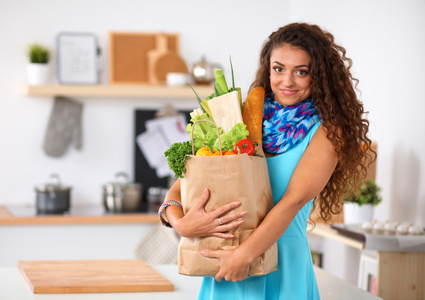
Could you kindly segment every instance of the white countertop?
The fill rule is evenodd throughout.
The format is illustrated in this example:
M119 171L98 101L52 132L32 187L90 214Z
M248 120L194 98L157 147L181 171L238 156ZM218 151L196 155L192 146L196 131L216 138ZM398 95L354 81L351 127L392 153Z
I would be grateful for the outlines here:
M178 274L177 269L177 265L157 265L153 267L175 285L175 290L172 292L154 292L132 293L108 293L64 294L33 294L29 286L20 272L18 268L0 268L0 299L5 300L85 300L114 300L118 299L123 300L138 300L142 299L157 300L188 300L197 299L197 295L202 278L186 276ZM322 300L356 300L360 299L367 300L374 300L381 299L354 286L330 274L319 268L314 267L321 297Z
M333 224L331 227L335 230L340 231L340 234L348 236L353 234L359 237L363 237L364 241L364 249L392 252L425 252L425 234L414 235L408 234L401 235L397 234L387 234L384 232L379 233L371 232L367 232L361 229L361 224Z

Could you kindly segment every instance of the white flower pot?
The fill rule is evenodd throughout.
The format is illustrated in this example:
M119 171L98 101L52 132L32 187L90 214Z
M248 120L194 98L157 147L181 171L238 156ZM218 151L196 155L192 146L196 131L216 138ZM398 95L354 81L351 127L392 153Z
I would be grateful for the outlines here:
M359 205L355 203L344 203L344 223L347 224L361 224L365 222L372 222L373 220L374 207L370 204Z
M27 71L28 83L31 85L40 85L48 83L49 79L49 66L48 64L36 63L30 63L27 67Z

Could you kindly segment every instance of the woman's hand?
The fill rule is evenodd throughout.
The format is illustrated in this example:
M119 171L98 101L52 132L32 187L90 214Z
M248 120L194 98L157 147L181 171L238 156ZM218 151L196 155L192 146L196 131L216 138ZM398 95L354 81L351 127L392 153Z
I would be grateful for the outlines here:
M231 250L202 250L198 252L205 257L211 258L215 258L219 259L220 267L219 272L215 276L215 280L220 282L224 277L226 281L234 281L234 282L243 280L249 277L249 267L251 263L250 258L239 251L238 252L239 248Z
M205 206L209 198L209 193L208 189L205 189L201 197L187 213L173 225L177 232L184 237L197 237L212 236L222 238L233 238L235 235L228 233L233 229L241 225L244 222L240 218L247 214L245 211L227 213L241 205L240 202L233 202L222 206L214 211L208 212L205 211Z

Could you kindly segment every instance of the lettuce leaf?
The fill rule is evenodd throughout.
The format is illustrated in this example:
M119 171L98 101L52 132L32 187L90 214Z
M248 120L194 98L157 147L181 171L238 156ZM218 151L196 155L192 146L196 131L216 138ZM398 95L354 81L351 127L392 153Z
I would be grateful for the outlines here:
M246 139L250 132L246 129L246 125L243 123L236 123L231 130L225 133L221 134L220 133L221 149L224 150L228 150L228 151L233 149L233 145L237 143L238 141L242 139ZM219 141L218 138L217 138L213 146L214 149L220 149L219 145Z
M206 146L212 149L214 144L218 137L216 127L212 124L208 122L198 122L195 126L193 133L194 144L195 148L200 148ZM213 118L205 113L200 116L195 116L187 126L186 131L189 132L189 135L192 139L192 131L193 123L199 120L208 120L214 122ZM219 127L219 133L222 134L223 130Z
M205 146L211 149L220 149L218 137L216 128L213 124L206 122L198 122L195 127L193 134L194 144L195 148L199 149ZM230 131L224 133L220 126L219 130L221 145L221 149L229 151L233 149L233 145L237 142L242 139L246 139L249 133L244 123L236 123ZM204 114L200 116L195 116L187 126L186 131L188 131L190 138L194 122L200 120L208 120L214 122L213 117Z

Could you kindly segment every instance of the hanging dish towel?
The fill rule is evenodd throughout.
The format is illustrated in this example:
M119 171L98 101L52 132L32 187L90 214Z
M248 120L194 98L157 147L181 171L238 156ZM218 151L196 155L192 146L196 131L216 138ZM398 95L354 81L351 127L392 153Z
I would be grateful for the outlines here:
M80 103L64 97L55 97L52 111L48 123L43 143L43 150L47 155L57 157L63 155L72 142L79 151L82 147L82 113L83 105Z

